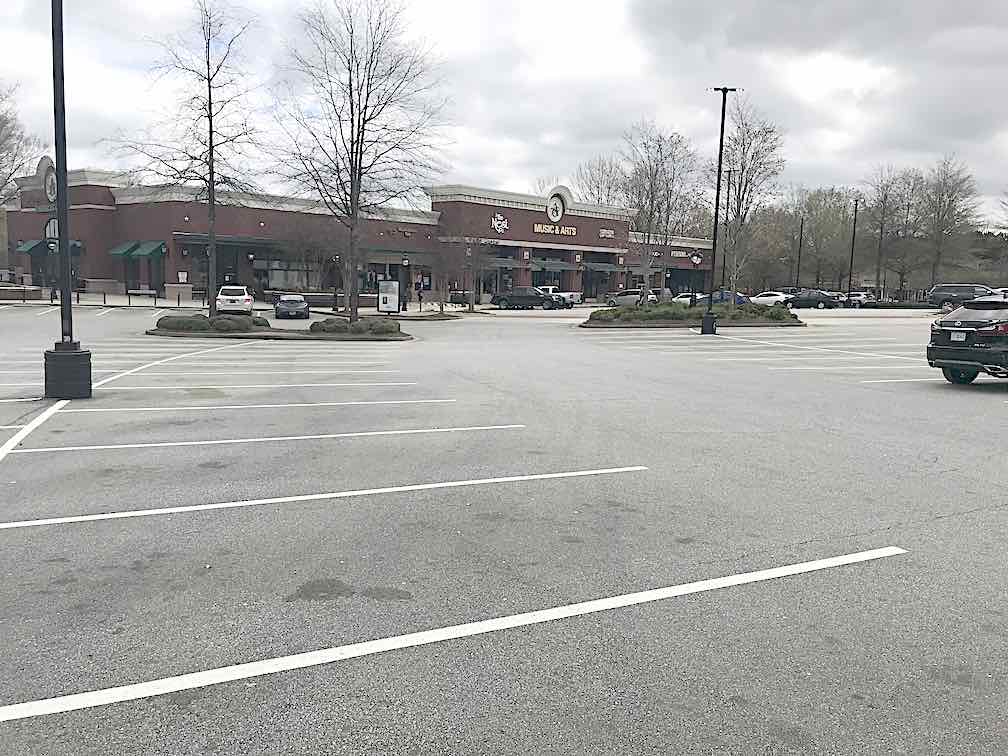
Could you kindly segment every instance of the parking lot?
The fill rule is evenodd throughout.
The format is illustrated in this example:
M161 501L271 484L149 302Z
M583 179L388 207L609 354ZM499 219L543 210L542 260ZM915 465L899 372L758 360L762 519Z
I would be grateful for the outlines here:
M808 328L724 328L716 338L673 329L589 330L576 328L585 312L484 314L446 322L404 324L418 339L400 343L305 343L156 338L142 335L156 317L152 309L75 309L77 333L94 355L95 398L57 406L41 397L41 353L59 334L58 309L17 305L0 307L0 442L22 436L0 451L2 601L0 739L9 754L216 753L730 753L891 752L1000 753L1008 751L1008 614L1005 585L1008 382L982 378L973 386L950 386L924 360L929 314L880 311L801 312Z

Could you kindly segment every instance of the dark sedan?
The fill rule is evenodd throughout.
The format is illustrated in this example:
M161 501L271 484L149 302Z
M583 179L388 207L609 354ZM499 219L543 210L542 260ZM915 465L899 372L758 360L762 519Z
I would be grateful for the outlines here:
M281 295L275 303L274 308L275 319L286 318L309 318L309 309L308 304L304 297L300 295Z
M541 307L546 310L553 309L562 309L567 307L567 303L561 296L548 294L535 287L518 287L506 292L495 294L490 302L502 309L530 309L536 307Z
M794 295L784 304L789 308L806 308L829 309L840 307L839 300L820 290L804 290Z
M982 373L1001 378L1008 378L1008 297L1002 296L981 297L964 304L932 324L930 344L927 349L927 358L931 367L940 368L948 382L962 385L971 383Z

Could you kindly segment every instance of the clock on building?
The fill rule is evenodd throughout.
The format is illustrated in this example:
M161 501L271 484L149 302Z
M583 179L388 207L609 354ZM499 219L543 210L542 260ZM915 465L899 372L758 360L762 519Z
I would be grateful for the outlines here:
M548 199L546 211L548 217L553 223L557 223L562 219L566 209L563 197L559 194L554 194Z

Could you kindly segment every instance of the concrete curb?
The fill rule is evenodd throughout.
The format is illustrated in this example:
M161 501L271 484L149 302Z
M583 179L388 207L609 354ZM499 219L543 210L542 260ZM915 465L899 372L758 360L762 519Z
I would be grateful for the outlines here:
M347 334L315 333L275 330L243 333L197 332L170 331L159 329L145 330L145 335L174 338L267 340L284 341L310 341L375 342L398 342L414 340L412 335L402 333L395 335Z
M589 329L617 329L640 328L663 328L680 329L699 328L702 324L698 321L643 321L635 323L592 323L585 321L578 327ZM767 321L733 322L719 320L716 325L720 328L749 327L806 327L807 323L800 321L793 322Z

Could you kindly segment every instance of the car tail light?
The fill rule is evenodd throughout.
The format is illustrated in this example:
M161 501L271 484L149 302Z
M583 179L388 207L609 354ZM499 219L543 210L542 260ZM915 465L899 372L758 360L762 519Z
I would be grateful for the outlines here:
M243 300L245 303L249 303L252 302L252 298L250 296L246 296Z

